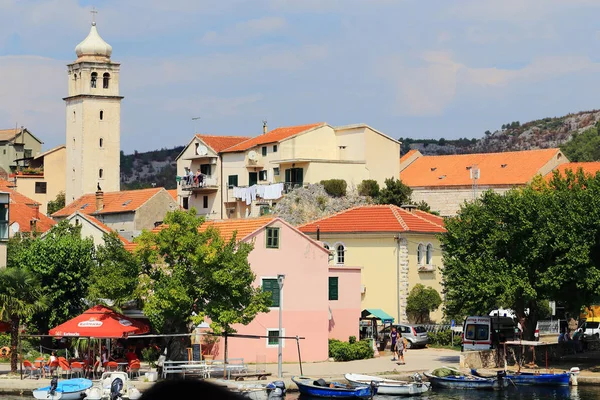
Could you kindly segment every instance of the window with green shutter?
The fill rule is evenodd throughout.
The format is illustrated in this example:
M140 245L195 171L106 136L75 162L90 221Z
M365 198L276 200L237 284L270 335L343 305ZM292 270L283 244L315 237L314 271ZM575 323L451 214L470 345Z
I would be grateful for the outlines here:
M280 301L280 293L278 284L277 279L262 279L262 286L263 292L271 292L271 307L279 307Z
M269 248L279 248L279 228L270 227L266 227L266 247Z
M279 341L279 330L268 330L268 338L267 343L269 346L274 345L278 345Z
M329 300L338 300L338 277L329 277Z
M238 175L229 175L228 178L228 187L230 188L237 187L238 185Z

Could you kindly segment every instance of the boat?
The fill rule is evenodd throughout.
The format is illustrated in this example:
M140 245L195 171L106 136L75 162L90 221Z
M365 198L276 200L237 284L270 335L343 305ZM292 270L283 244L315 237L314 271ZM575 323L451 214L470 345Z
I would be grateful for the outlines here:
M549 373L527 372L506 372L506 378L516 385L551 386L568 386L570 383L572 372L566 372L559 373ZM470 370L473 375L486 378L490 378L490 376L486 376L479 373L474 369Z
M265 384L258 384L244 383L220 379L216 379L214 383L226 388L230 391L240 395L241 397L256 400L263 400L280 399L285 395L286 391L285 383L282 381L276 381Z
M49 386L40 388L33 391L33 395L35 399L46 400L77 400L82 398L86 390L92 387L93 383L91 380L83 378L77 378L62 380L58 381L58 377L53 377Z
M141 393L130 381L126 372L118 371L112 372L104 372L97 384L85 391L85 400L136 400L141 397Z
M509 380L505 379L504 372L500 373L495 377L480 377L470 374L465 374L455 369L447 367L442 367L429 372L425 372L424 374L429 380L433 387L453 389L469 389L492 390L502 389L508 386Z
M298 387L300 393L308 396L326 398L371 398L377 391L376 383L362 386L354 386L338 382L328 382L323 379L318 379L302 376L298 377L293 375L292 380Z
M418 373L412 376L413 382L402 381L389 379L385 379L381 377L357 374L347 373L344 378L352 385L357 386L367 386L374 382L377 384L377 394L388 395L418 395L427 392L430 388L431 383L422 381L421 377Z

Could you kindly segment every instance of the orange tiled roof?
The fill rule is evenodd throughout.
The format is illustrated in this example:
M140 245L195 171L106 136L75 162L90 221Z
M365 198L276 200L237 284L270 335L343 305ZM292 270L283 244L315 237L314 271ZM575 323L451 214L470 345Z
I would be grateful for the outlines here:
M349 209L328 217L299 226L298 228L301 232L308 233L316 233L318 226L321 233L351 233L374 232L398 232L435 233L440 233L445 232L443 220L439 217L419 211L412 213L394 205L372 205L368 206L360 206Z
M167 191L175 201L178 201L178 198L177 189L169 189L171 190L167 190Z
M316 127L325 125L325 123L315 123L313 124L285 127L280 127L266 133L247 140L226 149L222 152L231 152L244 151L259 145L278 142L298 134Z
M103 214L125 212L132 212L136 210L140 207L156 194L165 189L161 187L155 188L114 192L108 192L104 193L104 208L100 211L96 211L96 194L94 193L84 195L74 201L64 208L51 215L54 217L66 217L77 211L87 214Z
M473 181L470 177L469 168L476 164L480 171L479 185L505 185L526 184L537 174L543 166L559 153L559 148L548 149L495 153L434 156L421 156L400 173L400 181L411 187L454 186L465 186L472 185Z
M581 168L585 174L589 174L594 175L600 171L600 162L573 162L562 164L556 168L560 175L565 176L565 171L570 170L575 173ZM544 177L548 180L552 179L553 175L553 171L550 172Z
M244 136L226 136L210 135L196 134L196 137L203 141L207 146L211 147L214 151L218 153L225 149L234 146L251 138Z
M92 223L105 232L108 233L112 232L113 230L109 227L96 218L91 215L86 214L81 212L82 218L85 218ZM130 242L115 231L117 234L120 240L125 244L129 244Z
M200 227L200 231L205 231L207 227L211 226L217 229L225 240L229 240L233 237L233 233L237 230L237 241L241 240L255 231L274 220L275 216L265 216L267 217L221 220L208 220Z
M10 194L10 201L11 205L16 203L19 204L24 204L32 206L40 203L16 191L14 188L15 187L13 183L9 181L0 179L0 191L7 192Z
M10 129L6 129L0 130L0 141L9 141L15 138L15 136L21 132L21 128L17 129L14 128Z
M35 231L39 233L43 233L49 230L56 222L42 213L37 209L26 204L22 203L11 203L9 211L9 224L11 225L16 222L19 224L19 232L32 232L32 226L31 221L35 221Z
M410 150L400 158L400 163L402 163L409 159L411 156L417 152L419 151L415 149L411 149L413 150Z

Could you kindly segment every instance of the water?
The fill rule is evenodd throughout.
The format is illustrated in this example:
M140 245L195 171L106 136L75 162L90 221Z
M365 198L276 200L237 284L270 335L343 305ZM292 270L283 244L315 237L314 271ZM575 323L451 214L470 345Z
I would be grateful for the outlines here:
M500 400L593 400L600 399L600 387L594 386L585 386L557 388L525 387L512 388L502 391L459 390L454 390L434 389L426 394L420 396L408 397L374 396L378 400L406 399L417 400L487 400L489 399ZM297 393L291 393L286 396L285 400L305 400L314 398L300 395Z

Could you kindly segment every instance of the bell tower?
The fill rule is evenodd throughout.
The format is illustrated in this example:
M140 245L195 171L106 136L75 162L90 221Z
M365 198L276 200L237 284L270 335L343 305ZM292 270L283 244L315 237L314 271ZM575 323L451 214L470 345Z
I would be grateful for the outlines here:
M112 47L99 36L94 18L89 34L75 49L77 60L68 65L68 97L64 98L66 105L66 148L67 152L66 173L66 187L65 200L67 205L84 194L96 192L98 187L105 192L120 191L120 108L122 97L119 93L119 80L120 64L111 61ZM92 10L93 15L97 12Z

